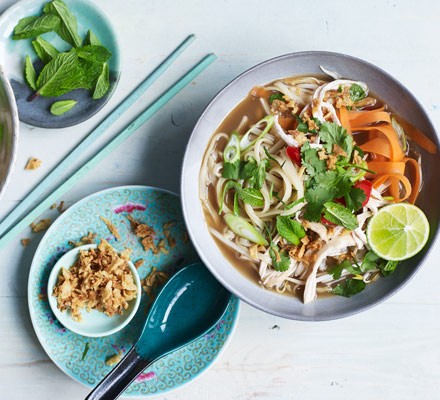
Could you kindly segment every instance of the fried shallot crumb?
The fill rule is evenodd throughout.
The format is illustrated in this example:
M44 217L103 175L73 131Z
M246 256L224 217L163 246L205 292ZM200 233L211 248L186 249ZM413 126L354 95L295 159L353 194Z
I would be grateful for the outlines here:
M33 170L37 169L41 166L42 162L42 161L36 158L30 158L27 163L25 167L25 170Z
M49 227L51 223L51 219L47 218L48 219L41 219L41 220L37 222L33 222L30 226L33 232L36 233L45 230Z
M70 268L62 268L58 277L57 283L54 287L53 294L57 299L58 308L62 311L69 310L73 319L81 322L81 309L85 308L88 311L95 309L104 313L109 316L123 313L129 306L129 302L137 297L137 287L130 269L127 263L131 250L126 248L120 255L103 239L97 247L80 251L78 259Z
M21 238L21 242L20 240L22 246L25 247L30 243L30 239L28 238L23 238L22 240Z
M117 229L112 223L111 221L106 218L102 216L100 216L100 218L104 223L107 227L112 235L118 240L122 239Z

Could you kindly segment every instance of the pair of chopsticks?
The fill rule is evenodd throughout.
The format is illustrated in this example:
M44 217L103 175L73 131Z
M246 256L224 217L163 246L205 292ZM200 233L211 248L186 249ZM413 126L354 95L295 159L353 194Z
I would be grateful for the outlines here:
M0 224L0 248L7 244L28 225L31 223L83 177L89 172L158 111L211 64L216 58L214 53L209 54L188 71L156 99L135 119L113 139L100 150L86 163L68 178L63 183L23 217L23 213L47 190L62 173L66 171L87 148L96 140L103 135L108 128L149 88L195 39L195 35L190 35L128 96L53 170L38 184L16 208L6 216Z

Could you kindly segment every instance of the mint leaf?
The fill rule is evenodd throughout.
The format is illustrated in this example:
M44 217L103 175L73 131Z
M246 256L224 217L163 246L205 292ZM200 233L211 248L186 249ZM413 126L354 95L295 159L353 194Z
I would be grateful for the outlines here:
M272 104L274 100L279 100L284 102L284 98L282 93L278 92L276 93L274 93L269 96L269 104Z
M25 79L27 83L31 89L36 90L36 79L37 79L35 70L33 64L29 55L27 55L25 61L24 73Z
M241 187L237 186L237 192L240 199L244 202L251 205L253 207L263 207L264 203L264 199L262 194L261 194L260 190L252 188L246 188L242 189Z
M102 44L96 35L90 30L88 30L85 40L85 45L102 45Z
M43 63L46 64L49 62L59 54L59 51L51 44L39 36L34 40L33 39L32 44L36 53Z
M364 191L362 189L353 187L350 190L344 197L346 205L347 208L352 211L356 211L362 208L362 204L365 199L366 199L366 195Z
M83 72L79 63L77 55L73 50L67 53L60 53L44 67L37 79L37 93L42 96L49 97L56 97L82 86L78 86L83 78Z
M333 294L346 297L350 297L360 292L365 289L366 285L366 283L361 280L354 279L350 278L347 278L341 283L336 286L332 291Z
M229 179L233 179L235 180L239 179L240 167L240 160L236 160L236 161L232 163L230 162L224 162L223 167L222 173L222 177Z
M366 94L364 90L361 86L357 84L353 84L350 88L349 93L352 100L355 103L365 98L366 96Z
M313 176L318 173L326 171L326 164L325 160L320 160L319 158L317 149L311 148L309 142L306 142L301 148L301 153L302 163L305 167L309 176Z
M85 45L87 46L80 47L75 49L77 56L81 58L89 61L103 63L107 61L111 57L112 53L108 49L103 46L97 45Z
M301 239L305 236L305 231L301 224L297 221L292 219L288 216L282 216L278 215L276 219L276 227L278 232L280 236L284 238L291 243L295 245L299 244Z
M323 188L318 186L307 190L304 197L307 202L306 209L304 214L304 218L310 221L319 222L321 219L323 208L325 203L330 201L334 198L335 192L335 188Z
M73 100L64 100L53 103L50 109L50 112L54 115L59 116L65 113L74 107L77 103L77 101Z
M349 160L353 149L353 140L351 136L347 132L345 128L336 124L336 123L326 122L322 123L319 135L322 141L325 142L324 147L328 153L333 153L333 146L337 145L343 149L347 155L347 157Z
M76 17L72 13L64 2L60 0L55 0L51 2L46 4L43 9L44 13L59 17L60 22L58 27L56 31L63 40L70 44L74 47L80 47L82 44L82 40L78 33L78 26Z
M14 33L11 39L18 40L34 37L44 33L53 31L57 29L60 24L60 20L57 16L51 15L45 15L41 16L36 16L28 17L20 19L18 23L14 29Z
M269 250L269 254L272 260L272 265L276 271L283 272L288 270L290 266L290 258L286 252L282 251L279 250L278 246L271 242Z
M102 71L97 80L96 83L95 89L93 93L93 99L97 99L101 98L106 94L109 89L110 85L109 78L109 68L107 63L104 63L103 66Z
M336 224L341 225L345 227L350 230L356 229L359 225L356 216L345 207L339 204L332 202L326 202L324 205L324 216L327 220Z

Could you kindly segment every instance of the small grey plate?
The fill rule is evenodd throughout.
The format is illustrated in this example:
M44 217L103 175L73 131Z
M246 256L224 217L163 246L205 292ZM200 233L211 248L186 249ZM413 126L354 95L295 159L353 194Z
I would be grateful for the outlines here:
M288 54L269 60L257 65L240 75L219 92L206 108L196 124L187 147L183 164L181 186L183 212L189 234L198 253L211 272L234 294L246 302L268 313L291 319L313 321L339 319L363 311L390 297L400 289L414 276L428 252L432 247L438 230L440 218L440 157L436 154L432 154L422 151L422 163L424 187L416 203L426 214L430 223L431 232L428 242L423 251L414 257L401 263L394 274L371 284L361 293L351 298L332 296L304 305L299 299L264 289L244 276L225 258L209 233L199 198L198 177L204 152L213 133L224 118L248 93L253 86L265 84L277 79L289 76L309 74L322 74L320 67L339 72L343 77L366 82L372 93L378 96L400 115L420 129L439 147L438 140L433 126L421 105L405 87L386 72L375 66L362 60L342 54L318 51Z
M20 120L30 125L46 128L61 128L71 126L83 122L99 111L108 101L116 88L120 75L120 54L117 39L108 17L91 2L86 0L64 0L77 19L79 34L83 39L90 28L103 44L113 53L109 61L110 77L110 88L104 97L98 100L93 100L90 91L85 89L78 89L57 97L38 97L29 102L29 97L34 93L24 81L23 73L25 56L30 55L38 73L42 66L31 44L32 39L14 40L10 37L16 24L21 18L42 14L43 5L50 1L44 0L21 0L12 6L0 16L0 60L11 83L16 98ZM61 100L77 100L77 105L61 116L56 116L50 113L50 106L55 102ZM41 35L44 39L48 41L61 51L66 51L71 47L56 34L52 32Z

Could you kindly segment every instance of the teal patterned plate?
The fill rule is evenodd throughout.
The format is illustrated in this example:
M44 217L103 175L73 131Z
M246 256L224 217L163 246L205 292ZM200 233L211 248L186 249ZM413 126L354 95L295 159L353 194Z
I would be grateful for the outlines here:
M83 199L68 209L53 223L44 236L34 256L28 282L28 296L31 319L39 341L48 355L61 370L84 385L94 387L113 367L106 365L106 360L119 353L123 355L130 349L140 333L148 310L149 300L147 293L143 293L139 309L132 322L124 329L112 335L102 338L91 338L78 335L64 328L53 315L47 300L47 281L52 267L61 256L72 247L69 243L78 241L90 232L96 233L96 242L103 238L119 251L127 247L133 250L132 261L143 259L144 263L137 269L142 279L154 268L171 275L184 265L197 260L197 255L188 238L181 211L180 200L175 194L154 188L141 186L124 186L101 191ZM239 301L233 297L223 320L205 336L156 362L139 376L126 390L124 396L143 397L161 394L191 381L209 368L225 347L233 334L238 316ZM131 231L128 215L153 227L156 233L155 244L164 238L165 250L156 254L144 251L139 239ZM119 241L99 217L109 219L120 235ZM173 222L172 226L163 228L169 222ZM169 240L164 236L169 231Z

